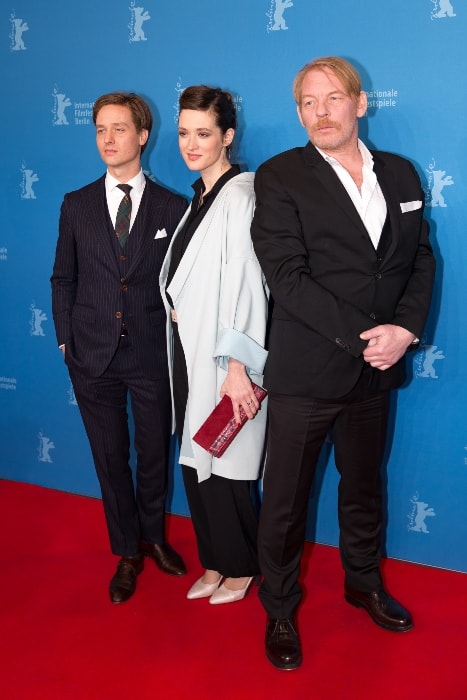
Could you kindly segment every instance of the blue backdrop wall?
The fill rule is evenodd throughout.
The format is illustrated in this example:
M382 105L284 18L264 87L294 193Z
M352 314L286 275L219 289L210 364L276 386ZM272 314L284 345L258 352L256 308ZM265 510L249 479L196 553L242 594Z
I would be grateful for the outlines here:
M368 145L410 157L422 178L438 267L433 307L419 351L408 359L411 381L394 398L392 451L385 467L388 494L386 548L390 556L467 572L465 500L467 481L466 367L466 270L465 221L467 144L465 135L467 52L467 9L465 0L386 0L360 4L345 0L181 0L67 0L20 0L0 13L1 93L4 97L0 135L2 161L0 199L1 340L0 345L1 477L99 497L97 480L68 375L56 345L52 321L49 279L54 257L59 209L64 193L95 179L105 171L95 149L91 106L99 94L119 89L140 92L153 107L156 126L143 161L146 172L163 185L189 196L192 177L183 164L177 148L177 98L183 87L200 82L218 85L235 93L240 119L236 158L251 171L272 154L306 142L305 133L298 122L291 93L292 78L302 65L318 55L338 54L347 58L360 70L369 99L368 116L361 120L361 134ZM326 445L310 505L308 538L331 544L337 543L336 500L337 475L332 460L332 445ZM174 513L188 513L175 453L169 508Z

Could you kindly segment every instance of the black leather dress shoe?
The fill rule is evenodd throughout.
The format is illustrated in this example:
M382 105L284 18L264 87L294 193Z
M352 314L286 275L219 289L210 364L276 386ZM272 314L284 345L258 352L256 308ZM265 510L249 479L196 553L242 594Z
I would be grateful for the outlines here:
M136 587L136 580L138 575L143 571L144 565L144 557L141 555L136 557L122 557L118 563L116 572L110 582L109 590L111 602L116 603L122 603L128 600L134 594Z
M179 576L186 574L187 570L185 565L181 557L168 543L160 544L153 544L143 541L141 543L141 550L145 556L151 557L162 571L169 574Z
M269 661L276 667L283 670L290 670L298 668L302 662L302 656L300 639L296 627L294 619L292 618L277 619L268 617L266 629L265 644L266 655Z
M410 631L413 627L413 622L410 612L394 599L383 589L373 592L363 592L345 587L345 600L356 607L363 607L368 613L375 623L387 630L399 632Z

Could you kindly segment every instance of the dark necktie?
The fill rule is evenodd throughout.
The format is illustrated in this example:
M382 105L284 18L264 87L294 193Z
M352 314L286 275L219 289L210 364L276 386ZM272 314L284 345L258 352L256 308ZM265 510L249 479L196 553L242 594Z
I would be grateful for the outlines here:
M121 247L124 247L129 235L130 225L130 221L132 206L132 201L130 197L131 186L127 184L119 184L118 187L124 192L124 196L121 201L117 213L115 227L115 232Z

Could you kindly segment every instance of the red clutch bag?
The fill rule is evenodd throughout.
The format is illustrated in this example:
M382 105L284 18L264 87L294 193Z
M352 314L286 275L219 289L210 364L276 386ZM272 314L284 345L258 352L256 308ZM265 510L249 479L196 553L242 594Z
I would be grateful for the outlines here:
M240 407L240 423L236 422L233 412L232 402L229 396L225 395L220 401L193 437L198 444L215 457L220 457L231 443L248 419L243 407ZM252 382L253 391L260 404L267 395L267 390Z

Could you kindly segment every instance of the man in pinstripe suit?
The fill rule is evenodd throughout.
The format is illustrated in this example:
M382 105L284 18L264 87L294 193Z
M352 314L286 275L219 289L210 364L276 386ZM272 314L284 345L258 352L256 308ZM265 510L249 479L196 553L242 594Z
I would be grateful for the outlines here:
M187 572L182 559L165 540L164 521L170 429L170 399L165 336L165 313L158 285L159 272L172 234L186 207L184 199L159 186L143 175L140 158L151 133L152 115L146 101L132 93L111 93L96 99L93 112L98 150L107 167L107 174L79 190L66 194L61 209L58 241L52 277L52 307L57 338L66 362L89 441L100 486L112 552L120 557L115 574L110 583L110 600L115 603L125 602L134 593L138 574L143 570L145 556L150 556L164 572L178 576ZM124 196L120 184L130 184L131 211L129 236L123 246L115 234L116 215ZM130 440L127 410L129 396L134 423L134 444L137 456L135 484L129 462Z

